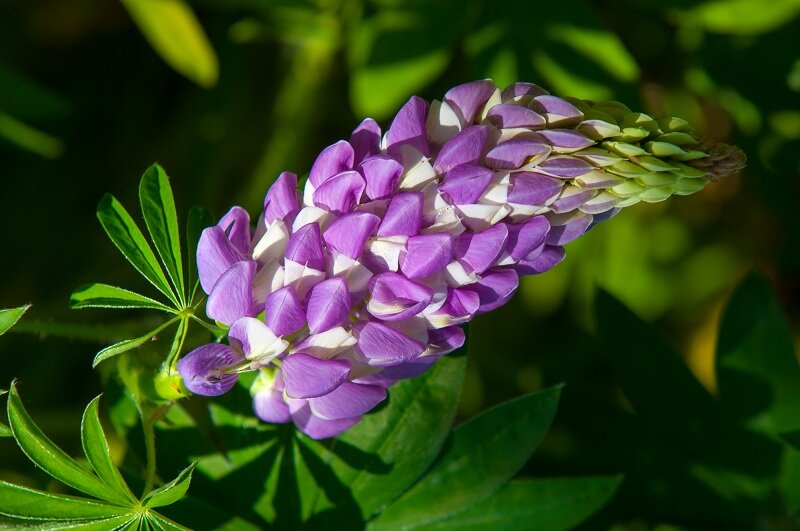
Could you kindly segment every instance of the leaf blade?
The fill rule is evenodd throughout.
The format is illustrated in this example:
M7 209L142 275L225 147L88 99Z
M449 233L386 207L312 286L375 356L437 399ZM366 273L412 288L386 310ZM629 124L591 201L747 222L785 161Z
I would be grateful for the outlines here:
M128 309L132 308L153 309L174 313L173 309L155 300L132 291L115 286L99 283L92 283L77 288L70 296L70 309L97 308L113 308Z
M178 306L178 301L171 289L163 271L154 254L141 231L123 206L111 194L105 194L97 206L97 217L109 237L130 263L150 282L172 302Z
M199 85L207 88L216 84L218 77L218 59L201 26L190 7L181 0L122 0L132 18L157 54L173 69Z
M372 521L371 529L392 529L426 525L451 515L493 494L521 468L544 437L554 417L559 400L561 385L500 404L466 422L454 430L443 452L428 472L412 487Z
M171 280L180 301L185 303L185 291L183 273L183 265L177 214L173 195L168 177L162 167L158 164L154 164L145 171L140 181L139 192L140 202L144 219L152 240Z
M32 305L28 304L16 308L4 309L0 310L0 335L2 335L14 326L29 309Z
M170 325L180 318L176 317L167 321L155 329L140 337L121 341L105 348L98 352L93 361L92 367L94 368L100 363L125 352L140 347Z
M546 529L550 531L558 531L571 529L583 521L605 505L615 493L620 483L620 479L611 477L586 477L584 478L562 478L513 481L502 488L493 495L446 519L425 528L431 531L470 530L492 529L498 531L513 531L520 528L521 521L528 529Z
M65 484L82 492L111 503L126 506L129 501L123 496L110 491L102 481L79 465L68 455L51 441L39 428L25 410L14 383L9 391L7 407L9 423L15 439L25 455L35 464L51 476Z
M148 493L143 500L144 506L148 508L160 507L173 504L180 500L186 493L190 485L192 474L198 463L194 462L184 469L175 479L159 488Z
M18 518L48 520L82 520L96 518L104 518L122 515L130 512L128 508L117 506L94 500L73 496L45 492L16 485L0 480L0 514Z
M89 462L97 474L107 485L126 497L135 504L137 500L122 477L119 471L111 458L108 444L99 419L99 396L92 400L84 411L81 428L81 439L84 452Z

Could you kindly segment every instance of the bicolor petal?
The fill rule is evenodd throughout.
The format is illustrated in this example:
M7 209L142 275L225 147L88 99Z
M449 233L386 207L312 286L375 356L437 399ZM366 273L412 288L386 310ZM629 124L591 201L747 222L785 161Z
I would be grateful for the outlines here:
M215 343L201 346L190 352L178 361L177 368L186 386L192 393L204 396L218 396L230 390L236 382L238 376L234 373L228 373L224 371L242 361L242 357L230 346Z

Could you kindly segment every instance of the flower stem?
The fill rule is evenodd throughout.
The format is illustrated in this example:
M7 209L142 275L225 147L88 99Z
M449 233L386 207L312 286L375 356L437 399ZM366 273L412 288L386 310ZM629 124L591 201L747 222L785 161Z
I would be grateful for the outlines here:
M143 497L151 491L154 484L156 468L155 443L154 426L154 421L150 415L142 414L142 421L146 454L146 463L147 469L144 490L142 496Z

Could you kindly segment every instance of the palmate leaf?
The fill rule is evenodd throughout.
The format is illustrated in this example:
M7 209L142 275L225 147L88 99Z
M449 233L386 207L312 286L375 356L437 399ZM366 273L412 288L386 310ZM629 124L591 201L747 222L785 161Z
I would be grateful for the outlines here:
M143 217L153 242L172 282L179 300L185 305L186 301L183 274L183 266L177 215L173 196L168 177L162 167L157 164L153 164L145 172L140 180L139 195Z
M15 384L11 385L8 400L8 417L15 439L28 458L56 480L96 499L45 492L0 481L0 514L10 518L32 521L37 529L82 529L91 530L128 529L154 529L185 530L183 526L156 512L151 508L166 506L176 502L184 496L188 489L194 464L187 468L173 481L148 493L141 502L135 497L111 459L108 444L99 419L99 396L92 400L84 412L81 433L82 445L91 470L80 465L47 438L30 417L22 404Z
M620 483L619 477L579 477L575 478L541 479L513 481L488 498L471 505L466 509L425 527L428 531L459 531L472 530L515 531L522 528L555 531L572 529L605 505L615 493Z
M548 430L557 409L560 387L555 387L501 404L479 415L455 429L445 444L443 452L425 476L370 523L371 530L411 528L430 524L468 507L493 493L508 481L528 460Z
M19 307L0 310L0 335L2 335L15 325L31 306L30 304Z
M93 368L103 361L133 349L140 347L150 340L163 330L173 324L180 317L176 317L164 323L157 328L140 337L126 340L117 343L109 346L98 352L93 361Z
M78 288L70 295L70 305L71 309L94 308L113 308L130 309L134 308L159 310L171 313L175 313L173 309L153 299L122 288L100 283L93 283Z
M123 206L111 194L107 194L101 199L97 209L97 217L111 240L118 248L129 262L149 281L171 301L178 307L179 301L171 289L163 271L152 250L141 231Z

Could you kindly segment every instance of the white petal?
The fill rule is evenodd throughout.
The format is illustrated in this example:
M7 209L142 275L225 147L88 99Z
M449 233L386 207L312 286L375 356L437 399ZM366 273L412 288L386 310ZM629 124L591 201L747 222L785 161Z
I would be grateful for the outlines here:
M498 87L483 107L480 114L480 121L485 120L490 109L495 106L502 103L501 91Z
M304 298L309 289L326 278L326 273L309 267L304 264L300 264L291 260L285 259L284 272L283 286L294 285L297 294L300 299Z
M334 251L334 257L327 275L331 277L336 276L342 276L346 279L348 288L353 293L359 293L366 291L368 283L373 274L370 270L358 261Z
M478 279L477 275L473 272L468 272L461 263L457 261L453 261L446 267L445 271L448 284L454 287L458 287L475 283Z
M497 204L506 204L508 197L508 191L510 187L510 172L495 172L489 185L479 199L480 203Z
M400 179L399 185L399 189L405 191L413 191L422 190L427 184L436 179L437 175L429 161L419 150L408 144L403 144L400 148L400 155L401 161L405 170Z
M390 237L380 237L367 242L367 252L373 255L383 261L388 269L396 272L399 268L399 255L405 249L405 245L407 240L407 236L394 236Z
M450 106L445 102L434 100L431 104L426 124L426 128L429 140L433 143L442 145L446 142L461 130L461 124L456 114Z
M296 232L297 230L310 223L319 223L321 231L324 231L331 220L331 215L327 210L312 206L308 206L300 210L292 225L292 233Z
M309 336L307 340L307 345L303 347L302 351L306 353L321 359L328 359L334 356L340 352L351 347L357 343L357 341L350 332L339 326L330 329L322 333Z
M253 250L253 258L262 265L266 264L270 261L278 261L284 256L287 246L289 238L289 233L285 223L281 220L275 220L270 226L265 233L257 242Z
M303 200L303 204L309 207L314 206L313 199L313 194L316 189L312 183L307 179L304 187Z
M276 261L272 261L263 267L256 273L253 283L253 293L254 301L258 306L263 305L268 294L283 287L283 281L284 271L282 266Z
M473 231L478 232L490 227L504 218L512 210L506 205L491 205L475 204L473 205L459 205L456 207L462 217L462 221L467 227Z
M262 321L254 318L245 317L245 332L249 345L249 351L245 352L246 358L265 363L273 359L285 350L288 346L288 342L274 335Z

